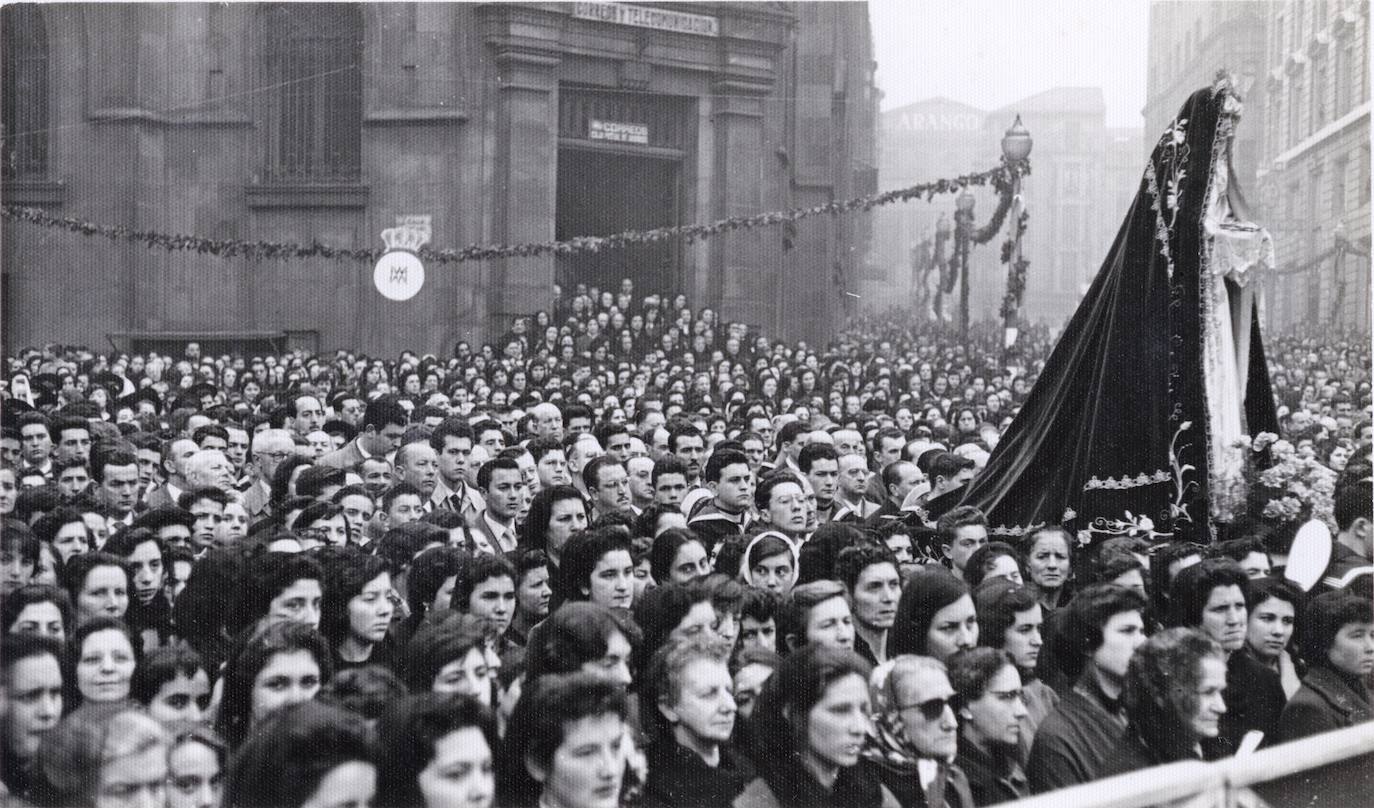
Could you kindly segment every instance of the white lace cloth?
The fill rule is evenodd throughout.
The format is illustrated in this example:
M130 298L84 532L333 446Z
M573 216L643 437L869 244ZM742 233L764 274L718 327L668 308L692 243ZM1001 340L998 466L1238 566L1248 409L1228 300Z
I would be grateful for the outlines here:
M1261 287L1255 281L1275 264L1273 240L1267 230L1237 217L1228 193L1230 178L1229 160L1221 159L1217 163L1204 229L1206 234L1204 293L1203 350L1204 388L1207 402L1211 444L1212 516L1228 520L1244 495L1242 475L1245 450L1235 445L1245 435L1244 404L1252 326Z

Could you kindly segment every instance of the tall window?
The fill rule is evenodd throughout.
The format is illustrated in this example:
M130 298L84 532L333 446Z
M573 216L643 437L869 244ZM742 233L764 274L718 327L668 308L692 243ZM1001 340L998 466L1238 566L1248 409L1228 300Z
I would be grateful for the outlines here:
M0 11L0 46L3 50L3 107L0 113L0 156L3 160L3 179L41 179L46 177L48 144L47 136L48 120L47 64L48 54L45 28L39 7L35 4L6 5Z
M362 95L363 23L360 9L349 4L292 4L272 6L264 10L266 85L269 89L266 133L269 180L279 182L355 182L360 175Z
M1309 125L1309 131L1314 132L1326 124L1327 119L1326 115L1327 69L1326 59L1324 55L1317 57L1312 67L1311 110L1311 119Z

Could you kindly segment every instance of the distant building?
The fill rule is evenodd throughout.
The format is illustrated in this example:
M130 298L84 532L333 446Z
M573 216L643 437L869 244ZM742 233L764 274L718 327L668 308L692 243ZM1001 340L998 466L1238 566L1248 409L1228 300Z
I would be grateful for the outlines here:
M876 188L874 64L866 3L527 3L131 4L9 4L3 8L4 199L59 215L134 229L228 239L381 248L380 233L406 214L431 216L434 247L524 243L716 220L868 194ZM790 234L780 227L575 256L535 257L428 266L425 288L410 303L389 303L373 289L372 266L321 260L255 262L176 252L4 223L0 277L6 347L54 341L139 348L196 338L213 349L271 340L320 349L343 347L392 357L404 349L448 354L458 340L495 340L514 318L551 305L555 285L609 286L633 277L640 292L684 293L692 304L791 338L821 341L832 332L871 254L866 216L805 220Z
M893 190L965 173L984 170L996 165L1000 152L995 144L989 147L984 131L987 112L950 99L935 98L883 112L880 119L879 178L881 191ZM880 309L912 300L914 275L920 271L921 259L913 257L923 249L930 251L938 219L943 216L953 225L954 196L942 196L929 202L922 200L892 205L873 211L877 231L874 264L883 271L864 286L863 300L871 308ZM976 276L998 263L983 251L975 251L970 258L971 270ZM983 214L996 202L990 193L977 192ZM977 300L979 290L975 285L973 299Z
M1267 69L1265 36L1268 18L1277 4L1274 0L1217 0L1190 2L1155 0L1150 4L1146 103L1142 112L1145 127L1144 152L1146 156L1193 91L1212 85L1219 70L1226 69L1236 76L1238 88L1246 104L1233 147L1233 164L1245 189L1254 188L1267 87L1262 78Z
M932 99L882 113L880 183L885 190L994 167L1001 158L1001 137L1019 113L1033 139L1032 172L1023 184L1030 224L1022 247L1030 265L1022 312L1025 317L1058 325L1072 310L1098 269L1140 180L1140 130L1105 127L1105 106L1100 88L1054 88L989 113L949 99ZM885 302L911 295L912 257L931 241L941 215L953 223L954 197L943 197L931 203L913 202L886 210L878 217L877 259L889 272L886 288L867 296ZM975 319L996 318L1005 292L1006 267L1000 263L1000 249L1006 229L987 244L974 247L970 257L970 314ZM975 224L986 224L998 201L990 189L976 189Z
M1267 327L1278 330L1315 325L1329 332L1344 331L1370 332L1370 221L1371 209L1369 40L1369 3L1358 0L1316 2L1275 2L1268 26L1265 71L1261 78L1266 89L1258 206L1274 230L1279 272L1268 283Z

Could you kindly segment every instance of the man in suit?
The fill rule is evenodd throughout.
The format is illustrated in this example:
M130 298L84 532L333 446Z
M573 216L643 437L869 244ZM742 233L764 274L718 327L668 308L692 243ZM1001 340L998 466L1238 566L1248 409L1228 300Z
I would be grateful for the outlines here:
M271 480L277 468L296 448L289 432L283 429L265 429L253 436L251 461L252 479L242 495L242 502L251 520L266 515L271 495Z
M199 449L198 445L188 437L177 437L163 443L161 451L161 463L167 479L162 486L149 493L146 504L149 508L176 504L180 496L191 488L185 477L185 464Z
M484 496L487 506L472 526L472 533L479 552L490 552L500 555L505 555L515 550L518 542L515 522L521 503L525 484L523 474L515 459L497 457L484 463L478 471L477 484Z
M342 447L319 458L316 464L352 471L357 469L365 459L375 456L387 456L397 449L404 434L409 420L408 414L395 397L383 396L368 403L361 421L356 438Z
M437 454L439 478L431 496L432 508L448 509L460 515L468 526L473 526L486 506L482 496L466 482L474 444L474 431L462 417L449 417L440 423L429 439L430 445Z

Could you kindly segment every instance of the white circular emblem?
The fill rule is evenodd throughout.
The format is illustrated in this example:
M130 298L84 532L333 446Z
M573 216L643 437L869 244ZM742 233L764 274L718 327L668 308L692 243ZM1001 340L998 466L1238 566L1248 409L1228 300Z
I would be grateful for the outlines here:
M374 270L374 282L379 292L388 299L398 301L409 300L419 292L424 282L424 266L417 256L409 252L396 250L385 253L378 262Z

